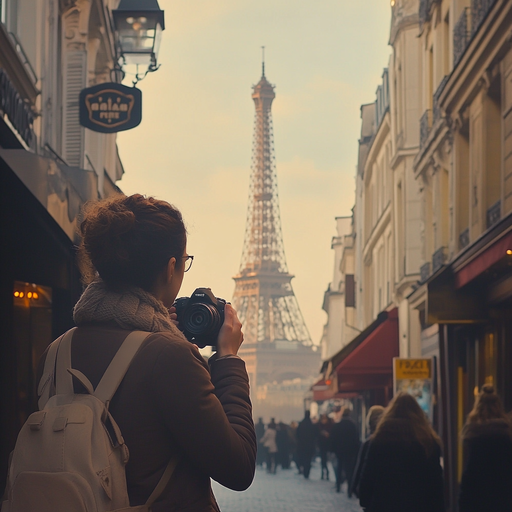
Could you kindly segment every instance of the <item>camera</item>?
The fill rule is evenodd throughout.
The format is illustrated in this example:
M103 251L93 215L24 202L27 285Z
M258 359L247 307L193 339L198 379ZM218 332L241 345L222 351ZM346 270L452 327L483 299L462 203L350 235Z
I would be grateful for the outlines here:
M217 338L221 327L224 322L224 309L226 302L225 300L214 296L210 288L197 288L190 297L183 297L176 299L173 305L176 309L177 317L179 324L179 328L184 334L187 339L202 348L206 346L215 346L217 342Z

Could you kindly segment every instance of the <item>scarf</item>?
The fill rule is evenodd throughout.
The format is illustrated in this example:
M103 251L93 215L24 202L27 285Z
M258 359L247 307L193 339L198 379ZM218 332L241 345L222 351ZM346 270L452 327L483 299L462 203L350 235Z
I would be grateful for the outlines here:
M73 317L77 326L93 323L101 323L115 321L121 328L129 330L139 330L153 332L171 331L176 334L180 334L180 332L170 319L169 313L164 304L150 293L140 288L134 287L121 291L114 291L108 288L101 279L96 279L87 287L74 308Z

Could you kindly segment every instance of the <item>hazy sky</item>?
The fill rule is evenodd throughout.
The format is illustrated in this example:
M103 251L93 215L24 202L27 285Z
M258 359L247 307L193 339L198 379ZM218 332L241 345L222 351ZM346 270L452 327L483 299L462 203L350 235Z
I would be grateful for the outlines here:
M254 112L251 87L261 76L261 45L266 46L266 76L277 88L273 106L274 137L284 243L289 271L296 276L292 283L313 342L319 343L326 315L321 308L324 294L333 272L333 254L330 245L335 232L335 216L349 215L354 201L354 179L360 124L360 104L372 102L390 53L388 41L391 8L388 0L159 0L167 21L159 57L161 68L138 85L143 92L143 121L139 127L120 134L117 140L126 174L118 184L126 194L138 192L169 201L182 211L189 231L188 253L195 256L193 267L186 275L180 295L189 295L198 286L209 286L218 297L231 299L234 287L231 277L238 272L243 245L250 173Z

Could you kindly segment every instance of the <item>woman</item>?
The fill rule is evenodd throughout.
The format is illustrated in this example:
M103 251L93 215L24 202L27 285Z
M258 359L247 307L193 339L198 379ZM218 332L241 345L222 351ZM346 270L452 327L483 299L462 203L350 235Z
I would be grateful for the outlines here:
M464 451L464 468L460 485L459 506L459 512L512 512L512 428L505 414L499 397L491 385L484 385L475 402L473 409L469 414L462 432Z
M410 394L400 393L392 400L380 420L369 446L366 460L362 470L359 489L360 505L368 512L441 512L445 510L444 502L442 469L440 463L441 451L440 440L429 424L427 418L415 399Z
M276 474L276 459L277 447L276 438L277 434L276 425L272 418L272 422L268 426L263 437L259 440L266 449L267 458L266 462L267 472L268 473Z
M379 421L383 414L385 409L379 405L373 405L369 410L366 419L366 425L368 436L364 443L360 447L354 472L352 483L352 492L359 498L359 489L361 473L370 443Z
M87 205L80 228L82 241L79 251L79 261L84 280L88 285L74 309L74 320L78 327L73 336L71 365L86 375L95 387L118 349L131 330L151 331L137 354L110 404L110 411L119 426L130 452L126 475L131 506L144 504L157 484L171 458L179 457L179 462L166 489L153 507L153 512L176 511L205 512L220 511L211 490L210 478L233 490L244 490L252 483L255 467L256 445L245 363L236 355L244 337L235 310L228 304L225 308L225 320L218 337L216 354L210 359L210 368L195 345L186 340L178 328L173 304L179 292L184 276L192 261L186 250L186 231L180 212L166 202L136 194L128 197L120 195Z

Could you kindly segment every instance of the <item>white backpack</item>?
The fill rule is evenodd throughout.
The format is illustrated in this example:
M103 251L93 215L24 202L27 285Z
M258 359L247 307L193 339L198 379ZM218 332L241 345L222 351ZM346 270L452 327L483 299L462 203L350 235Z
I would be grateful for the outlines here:
M95 390L83 372L71 368L71 341L74 328L51 344L45 361L44 372L39 385L39 411L30 415L20 431L10 462L6 495L6 500L2 504L1 512L147 512L166 487L177 463L177 459L171 459L160 481L145 505L130 508L126 481L125 466L128 461L129 453L118 426L108 411L109 403L121 382L132 360L144 340L150 333L139 331L131 332L120 347ZM77 377L89 394L74 394L72 376Z

